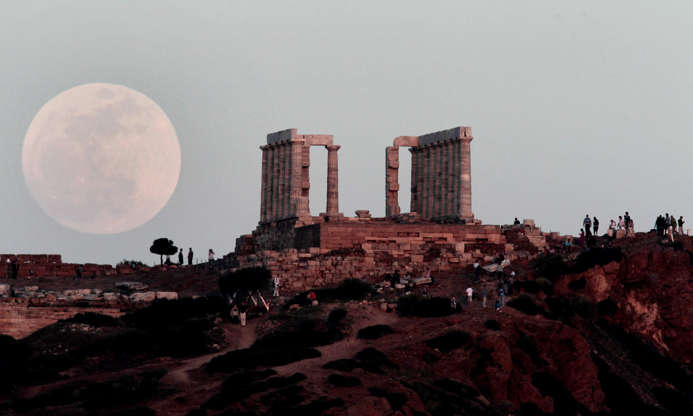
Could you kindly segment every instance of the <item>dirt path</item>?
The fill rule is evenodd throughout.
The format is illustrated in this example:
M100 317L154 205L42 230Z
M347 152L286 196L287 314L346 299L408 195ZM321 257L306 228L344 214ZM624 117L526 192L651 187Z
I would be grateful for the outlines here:
M233 324L226 324L222 325L228 346L220 351L183 361L174 368L168 369L168 373L160 380L163 385L169 385L182 390L190 384L189 372L199 368L210 360L233 350L247 348L256 340L256 328L259 323L259 319L249 321L247 326L243 327Z

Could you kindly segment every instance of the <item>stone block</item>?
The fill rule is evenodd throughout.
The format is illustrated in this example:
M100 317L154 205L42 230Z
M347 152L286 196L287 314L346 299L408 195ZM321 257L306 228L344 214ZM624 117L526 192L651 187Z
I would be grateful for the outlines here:
M131 294L129 297L130 302L137 303L146 303L153 302L156 298L156 292L138 292Z
M159 291L161 292L156 292L156 299L160 299L177 300L178 298L178 293L176 292L169 292Z

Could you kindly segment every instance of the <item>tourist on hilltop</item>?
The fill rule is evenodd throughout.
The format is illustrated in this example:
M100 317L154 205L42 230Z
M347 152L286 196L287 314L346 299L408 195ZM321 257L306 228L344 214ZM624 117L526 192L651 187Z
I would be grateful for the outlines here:
M583 221L584 229L585 232L587 237L591 236L591 229L592 221L590 218L589 214L587 214L584 219Z
M673 234L676 234L677 232L677 222L675 217L676 216L672 214L670 217L671 221L672 230Z
M468 287L465 292L466 292L467 298L467 304L470 305L471 305L473 294L473 289L470 287Z
M190 247L187 255L188 265L190 266L192 265L193 257L193 252L191 247Z
M682 235L686 234L684 232L683 226L685 222L682 216L680 216L679 220L678 218L678 223L679 233Z
M513 225L520 225L520 222L517 217L515 217Z
M184 264L184 259L183 252L182 248L179 249L178 258L178 262L179 266L183 266Z
M487 299L488 295L488 291L484 286L481 290L482 304L482 308L486 308Z
M625 223L622 216L617 217L619 218L617 224L617 230L623 230L625 227Z
M599 222L596 216L594 216L592 221L594 233L595 237L596 236L598 235L599 223Z
M661 216L661 213L657 218L655 222L655 228L658 236L661 237L664 235L665 221L664 217Z
M505 295L506 293L503 287L501 286L498 291L499 298L501 306L502 308L504 305Z
M213 262L215 259L215 254L213 250L213 249L210 248L208 252L208 260L209 262Z
M628 211L626 211L623 220L624 220L624 224L626 228L626 235L630 234L628 233L631 232L632 234L633 228L632 220L631 218Z

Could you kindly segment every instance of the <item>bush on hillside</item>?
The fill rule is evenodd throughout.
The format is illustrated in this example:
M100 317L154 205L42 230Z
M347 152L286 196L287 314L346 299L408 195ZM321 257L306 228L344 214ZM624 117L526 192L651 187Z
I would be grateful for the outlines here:
M457 330L453 330L443 335L427 340L426 343L429 347L437 349L442 352L446 353L462 347L468 343L471 339L471 335L465 331Z
M531 297L525 295L521 295L514 298L507 302L507 306L511 307L525 313L529 315L535 315L539 313L543 312L543 308L542 308L535 304Z
M532 261L532 265L534 268L537 275L548 279L554 281L559 277L569 272L570 270L569 264L565 262L560 254L542 254Z
M616 247L594 247L579 254L575 262L574 271L576 273L580 273L596 266L602 266L615 261L619 262L623 259L623 254L620 248Z
M433 317L439 317L451 315L456 312L451 306L449 299L441 297L432 297L430 298L417 295L406 295L398 298L397 311L400 316Z
M268 289L272 281L272 275L270 271L263 267L253 267L236 270L231 272L223 273L219 279L219 287L222 294L230 294L240 290L253 291L258 290L262 291Z
M371 340L380 338L384 336L392 334L395 332L390 326L386 325L375 325L360 329L357 334L357 338Z

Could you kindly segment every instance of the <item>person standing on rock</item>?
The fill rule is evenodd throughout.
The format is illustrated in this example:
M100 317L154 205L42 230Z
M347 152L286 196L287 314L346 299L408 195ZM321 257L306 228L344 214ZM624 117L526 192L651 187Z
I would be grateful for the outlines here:
M676 234L677 232L677 222L675 216L672 214L670 218L671 218L671 223L673 234Z
M679 220L678 218L678 224L679 232L681 235L685 235L683 226L685 222L682 216L680 216Z
M624 217L623 217L626 229L626 235L633 232L633 223L628 211L626 211Z
M517 217L515 217L514 222L513 224L516 225L520 225L520 222Z
M591 229L592 221L590 218L589 214L587 214L583 221L584 229L585 232L587 237L590 237L591 235L592 227Z
M501 308L504 306L505 295L505 291L503 287L501 286L498 291Z
M183 252L182 248L179 249L178 258L178 262L179 266L183 266L184 265L184 261Z
M193 252L191 247L190 247L187 255L188 265L188 266L192 266L193 256Z
M468 287L466 290L467 300L467 304L470 305L472 304L473 291L472 287Z
M598 235L599 223L599 222L596 216L594 217L592 222L593 226L594 234L596 236Z

